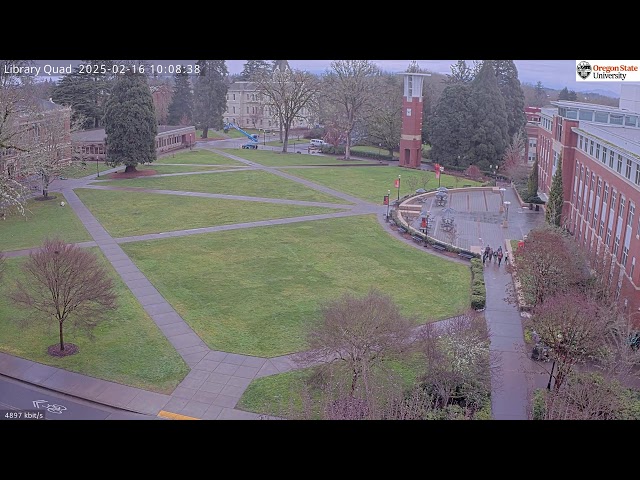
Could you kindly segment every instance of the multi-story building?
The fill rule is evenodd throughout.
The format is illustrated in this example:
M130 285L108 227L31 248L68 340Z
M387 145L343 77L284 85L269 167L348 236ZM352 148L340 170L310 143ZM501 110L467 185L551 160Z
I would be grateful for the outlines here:
M525 129L527 137L525 147L525 158L528 165L532 165L535 160L537 152L536 148L537 144L538 128L540 121L540 113L541 109L538 107L525 107L526 124Z
M266 105L259 92L256 82L238 81L230 85L226 96L227 104L227 109L224 114L224 119L225 123L233 123L244 129L251 128L269 130L279 130L279 125L275 110L267 105ZM292 123L291 128L311 128L313 124L310 119L310 111L304 106L299 113L300 118L296 118Z
M636 323L640 322L640 216L640 189L640 85L622 84L619 108L594 104L569 101L552 101L553 108L541 108L537 140L539 185L539 195L544 199L548 198L553 176L561 160L564 203L562 213L562 224L572 233L577 243L592 257L604 258L610 266L608 280L611 287L633 315Z
M72 158L71 151L70 126L71 120L71 108L59 105L50 100L43 100L39 99L30 107L24 109L25 113L16 117L13 121L16 123L10 128L14 128L21 133L15 140L16 144L24 147L38 141L47 142L46 148L50 151L55 148L57 156L56 161L61 165L69 164ZM0 153L0 169L10 176L19 175L22 170L21 162L29 157L18 155L18 151L14 149L2 149Z

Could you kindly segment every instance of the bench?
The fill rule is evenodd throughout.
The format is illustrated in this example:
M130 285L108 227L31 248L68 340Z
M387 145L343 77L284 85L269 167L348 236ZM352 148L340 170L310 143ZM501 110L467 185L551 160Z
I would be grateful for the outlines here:
M423 238L417 235L412 235L412 239L417 243L421 243L425 240Z
M446 251L446 247L443 246L435 243L431 246L435 249L442 251Z
M407 233L407 230L406 229L402 227L398 227L398 232L402 234Z
M457 254L459 256L466 259L470 260L476 257L475 256L475 255L469 253L461 252Z

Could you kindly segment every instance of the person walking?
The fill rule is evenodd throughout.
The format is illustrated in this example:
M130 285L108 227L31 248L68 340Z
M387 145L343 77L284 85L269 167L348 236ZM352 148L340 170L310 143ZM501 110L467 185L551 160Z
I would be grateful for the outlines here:
M494 253L492 248L489 248L488 257L489 262L491 262L493 258L493 253Z
M507 252L506 251L504 259L505 263L505 267L508 263L509 265L509 253Z
M499 249L497 254L498 266L500 267L502 261L503 255L503 253L501 249Z

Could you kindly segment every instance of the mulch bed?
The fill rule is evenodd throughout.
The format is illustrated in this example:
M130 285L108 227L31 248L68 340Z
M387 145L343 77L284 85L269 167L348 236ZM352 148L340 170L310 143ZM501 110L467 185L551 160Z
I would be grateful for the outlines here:
M121 172L117 172L106 175L104 178L111 179L128 179L141 177L146 176L157 175L157 170L138 170L135 172L131 172L127 173Z
M65 350L60 349L60 343L52 345L47 348L47 353L52 356L59 357L63 357L73 355L79 352L79 347L72 343L64 343Z

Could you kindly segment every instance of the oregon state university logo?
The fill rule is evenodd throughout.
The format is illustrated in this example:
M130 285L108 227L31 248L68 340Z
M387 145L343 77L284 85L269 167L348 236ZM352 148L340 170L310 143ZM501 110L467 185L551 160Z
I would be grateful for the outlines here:
M586 61L582 61L577 64L577 74L583 79L587 79L591 73L592 69L590 64Z

